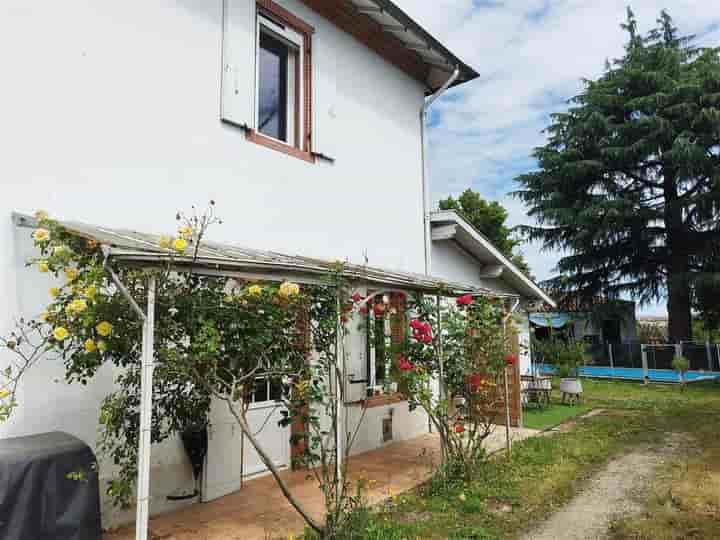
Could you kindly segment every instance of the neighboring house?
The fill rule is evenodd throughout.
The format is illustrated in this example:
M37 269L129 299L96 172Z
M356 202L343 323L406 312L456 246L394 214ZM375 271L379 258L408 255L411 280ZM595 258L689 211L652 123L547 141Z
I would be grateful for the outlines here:
M3 66L2 132L0 227L0 332L8 332L15 316L35 317L44 309L52 279L23 267L34 252L27 229L11 225L12 211L30 214L41 207L55 217L118 229L168 233L176 211L214 198L224 223L210 233L217 242L326 259L340 258L405 272L427 273L423 154L423 110L426 98L450 82L457 84L476 79L477 75L388 0L180 0L176 2L72 2L5 0L0 11L0 47L9 53ZM62 361L47 361L28 373L18 396L20 405L11 421L0 425L0 438L58 430L72 433L95 448L99 402L112 390L116 370L105 365L88 387L64 384ZM241 477L265 471L248 447L240 461L241 439L232 422L214 413L211 446L205 473L205 500L239 489ZM178 507L165 496L193 489L192 472L178 439L153 447L151 477L153 514ZM394 418L394 439L413 437L428 431L425 416L390 398L374 402L359 436L356 452L378 447L385 443L384 420ZM289 434L271 418L262 434L279 466L289 465ZM544 298L534 285L511 270L487 284L531 298ZM358 332L353 359L357 379L378 378L371 368L372 345ZM274 403L270 386L253 408L261 426ZM133 515L113 510L103 498L104 526L131 520ZM100 463L101 481L109 479L113 467ZM485 282L476 265L470 284ZM437 271L444 275L441 253L437 253ZM479 246L476 260L486 261Z
M605 297L596 297L590 302L582 302L573 296L556 294L552 296L558 300L558 309L545 308L541 307L530 314L530 320L534 335L537 339L546 339L552 332L561 333L569 337L584 341L590 345L599 346L610 344L632 343L638 340L635 302L623 300L608 301Z
M529 374L531 369L529 312L536 304L545 305L552 309L555 305L554 300L514 265L466 220L454 211L438 211L431 214L431 230L432 248L431 252L432 274L445 279L469 283L501 293L516 296L520 301L516 308L515 319L519 331L520 353L520 374Z

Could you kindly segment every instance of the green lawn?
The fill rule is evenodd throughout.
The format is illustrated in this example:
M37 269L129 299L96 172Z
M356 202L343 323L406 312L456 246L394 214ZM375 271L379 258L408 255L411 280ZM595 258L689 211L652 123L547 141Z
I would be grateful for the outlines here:
M348 540L389 540L418 539L485 540L514 539L531 525L566 503L592 474L604 466L608 460L640 444L662 444L669 432L680 433L688 439L688 452L667 465L667 471L659 478L647 505L648 511L639 518L618 523L614 531L617 539L651 540L694 538L720 538L720 446L716 443L720 414L720 384L693 385L683 392L676 386L647 386L631 383L586 380L584 384L585 404L577 407L554 405L551 409L526 414L526 424L545 428L592 408L604 408L606 413L579 420L566 431L548 436L531 438L516 444L510 457L500 455L488 461L481 475L471 484L448 485L434 481L396 498L380 512L361 515ZM553 395L556 404L560 397Z
M528 408L523 410L523 426L531 429L544 430L552 428L573 418L581 415L591 410L592 406L586 404L576 405L564 405L553 401L548 407L542 409L534 407Z

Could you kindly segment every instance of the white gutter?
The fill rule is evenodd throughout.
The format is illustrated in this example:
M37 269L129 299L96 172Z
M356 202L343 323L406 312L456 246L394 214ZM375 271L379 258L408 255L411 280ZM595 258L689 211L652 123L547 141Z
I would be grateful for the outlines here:
M425 252L425 275L431 275L431 233L430 210L430 194L429 177L430 175L428 153L428 144L426 130L427 118L429 110L436 100L440 98L457 79L460 75L460 67L456 66L452 74L445 84L425 101L420 112L421 120L422 168L423 208Z

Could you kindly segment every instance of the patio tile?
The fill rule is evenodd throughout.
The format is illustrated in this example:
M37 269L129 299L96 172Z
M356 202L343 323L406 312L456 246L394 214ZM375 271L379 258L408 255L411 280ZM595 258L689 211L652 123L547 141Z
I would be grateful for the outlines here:
M265 540L269 538L286 538L290 533L297 534L303 530L304 523L280 492L271 476L262 477L246 481L240 491L208 503L194 505L175 512L153 517L150 521L151 538L166 540ZM427 479L434 463L439 461L439 440L436 435L428 434L411 440L388 444L382 448L352 457L348 469L349 478L355 482L362 476L376 482L366 497L371 505L386 499L389 493L394 495L413 488ZM307 471L282 471L282 475L288 483L292 492L300 498L310 514L317 519L323 515L323 498L313 479L307 479ZM504 428L498 427L485 443L490 452L504 448L505 442ZM133 540L135 527L129 526L103 535L103 540ZM535 435L537 431L512 429L513 441Z

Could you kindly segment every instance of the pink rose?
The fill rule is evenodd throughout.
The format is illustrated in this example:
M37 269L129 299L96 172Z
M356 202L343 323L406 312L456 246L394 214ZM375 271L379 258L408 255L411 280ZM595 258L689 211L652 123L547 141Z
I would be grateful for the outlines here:
M473 296L470 294L466 294L456 299L456 302L458 306L467 306L473 303Z

